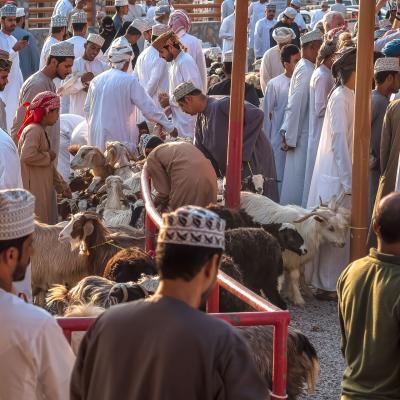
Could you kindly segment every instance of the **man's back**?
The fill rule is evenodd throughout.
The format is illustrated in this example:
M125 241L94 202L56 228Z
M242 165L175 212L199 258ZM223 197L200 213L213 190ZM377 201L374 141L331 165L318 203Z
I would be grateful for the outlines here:
M345 371L342 385L343 395L342 399L400 399L400 299L400 257L379 253L373 248L369 256L352 263L342 274L338 281L339 311L342 334L342 350L348 366Z
M71 383L71 400L125 399L167 400L171 399L262 399L259 394L264 391L262 382L255 371L253 363L249 358L247 346L233 329L227 325L192 308L177 299L164 296L154 302L139 301L122 306L117 306L102 315L85 337L81 345Z

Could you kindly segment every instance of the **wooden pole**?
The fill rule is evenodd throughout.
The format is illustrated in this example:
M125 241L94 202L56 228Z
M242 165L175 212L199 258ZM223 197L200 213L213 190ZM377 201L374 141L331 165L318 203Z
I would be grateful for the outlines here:
M359 13L356 80L355 101L355 118L353 140L352 192L351 243L351 261L365 256L367 250L366 246L368 229L368 183L369 161L369 148L371 133L371 88L373 76L373 59L374 39L373 35L375 22L375 7L372 7L371 0L360 0L360 8Z
M231 94L229 124L226 179L226 205L231 208L240 208L240 203L241 173L244 111L245 76L247 57L247 37L248 1L236 1L233 59L231 86Z

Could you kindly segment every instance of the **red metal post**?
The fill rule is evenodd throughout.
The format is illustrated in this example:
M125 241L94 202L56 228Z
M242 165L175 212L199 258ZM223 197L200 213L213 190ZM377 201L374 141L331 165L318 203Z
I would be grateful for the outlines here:
M218 313L219 311L219 295L220 293L219 286L218 282L217 282L215 287L212 292L207 302L207 313Z
M244 104L245 76L247 57L247 37L248 1L236 1L235 22L232 75L229 126L228 148L227 153L226 186L226 205L231 208L239 208L240 204L241 174L242 164L243 121L244 123Z
M273 357L273 373L272 378L273 386L272 390L271 399L282 399L282 397L286 395L287 379L287 342L289 318L285 318L287 319L282 319L274 325L274 334Z

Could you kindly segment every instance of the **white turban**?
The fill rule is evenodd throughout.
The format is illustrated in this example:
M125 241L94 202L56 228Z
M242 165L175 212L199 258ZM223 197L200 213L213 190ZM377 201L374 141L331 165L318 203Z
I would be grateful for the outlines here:
M133 52L130 46L121 44L114 44L110 49L108 53L108 59L110 62L112 66L112 68L114 68L122 70L122 69L126 62L130 62L133 56Z
M294 31L290 28L283 27L279 27L279 28L274 29L272 35L274 40L279 44L288 44L297 37Z

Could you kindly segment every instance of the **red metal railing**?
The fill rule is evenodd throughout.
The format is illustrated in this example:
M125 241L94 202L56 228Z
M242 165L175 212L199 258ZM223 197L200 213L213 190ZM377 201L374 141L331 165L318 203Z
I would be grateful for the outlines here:
M283 399L286 395L287 353L287 343L288 327L290 319L289 312L282 310L270 303L227 275L223 272L219 271L217 279L217 284L207 304L207 312L208 312L237 326L256 325L274 325L273 364L272 391L271 399ZM146 225L146 251L155 254L155 238L157 229L161 224L162 220L152 201L151 194L151 180L145 165L142 172L141 182L143 197L146 208L145 227ZM219 312L219 288L222 287L241 300L252 307L259 312L242 313L214 314Z

